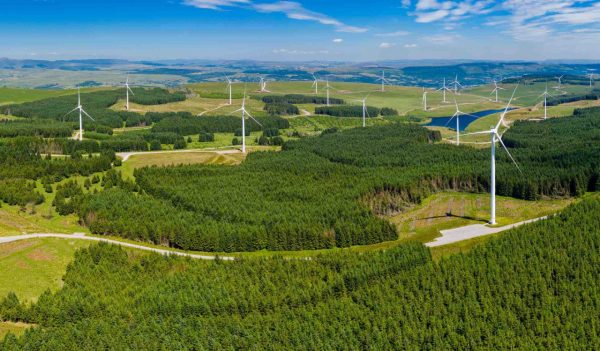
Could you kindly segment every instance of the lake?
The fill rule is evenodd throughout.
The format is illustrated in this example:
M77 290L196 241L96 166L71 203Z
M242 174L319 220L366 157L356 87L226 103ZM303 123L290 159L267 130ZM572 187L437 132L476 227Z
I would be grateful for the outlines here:
M469 115L461 115L459 119L459 130L464 131L469 124L482 117L505 111L502 109L498 109L496 110L484 110L472 113ZM456 122L454 119L452 122L448 123L452 116L446 117L433 117L431 122L426 126L436 126L447 127L454 130L456 129Z

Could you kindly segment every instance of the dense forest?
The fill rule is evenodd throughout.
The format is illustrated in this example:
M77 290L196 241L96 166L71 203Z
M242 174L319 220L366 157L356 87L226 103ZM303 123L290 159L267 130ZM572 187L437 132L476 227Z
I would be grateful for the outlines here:
M1 351L32 350L283 350L571 350L597 350L600 346L598 331L600 327L600 262L598 256L600 244L600 198L590 197L549 219L515 229L465 254L454 255L437 263L432 262L429 251L419 244L407 244L383 251L365 253L339 252L301 260L274 258L205 262L181 258L129 253L118 247L101 244L79 251L64 278L64 286L55 293L46 292L31 306L20 304L17 296L10 294L0 302L0 319L29 322L37 325L18 338L9 333L0 344Z
M83 157L79 156L68 158L54 158L41 154L40 151L49 147L49 142L43 139L34 137L16 137L0 143L0 184L0 200L12 205L24 206L29 203L40 204L45 198L35 190L35 184L32 180L44 179L52 183L74 175L80 175L87 176L93 173L105 171L111 168L115 157L114 152L106 151L94 157Z
M37 136L46 138L71 137L72 134L75 127L75 123L69 123L56 121L40 120L9 120L5 121L0 121L0 138L11 138L19 136Z
M590 92L585 94L566 94L562 95L552 96L547 99L546 106L556 106L562 104L567 103L584 100L596 100L600 99L600 89L595 89Z
M323 105L327 104L327 98L322 96L318 96L297 94L289 94L285 95L273 95L263 96L259 98L265 103L276 103L299 104L314 104ZM329 103L333 105L340 105L345 103L345 101L341 99L337 98L330 98Z
M354 129L286 143L280 153L251 153L243 164L235 168L201 165L139 169L135 174L141 193L116 188L85 198L76 212L94 233L121 235L129 238L182 248L206 251L297 250L349 246L397 239L396 228L380 216L399 212L435 192L447 189L460 191L485 192L489 190L489 150L438 143L440 134L415 125L395 124L384 126ZM518 122L505 134L504 139L524 173L519 173L503 150L497 153L497 194L531 200L547 197L579 196L586 192L600 190L600 113L581 110L572 118L554 119L542 122Z
M363 117L363 107L358 105L344 105L342 106L320 106L315 108L315 114L335 116L336 117ZM366 117L378 117L381 111L378 107L367 106Z
M153 125L151 133L164 133L168 132L183 135L190 135L202 133L217 133L222 132L233 133L241 128L241 117L235 116L211 116L203 118L198 118L179 114L175 116L162 117L158 122ZM246 122L246 127L248 131L259 131L265 128L270 128L285 129L289 128L289 121L280 117L274 116L269 116L265 117L255 117L261 125L257 124L254 120L250 119Z
M112 128L121 128L128 119L144 118L136 113L125 111L115 111L110 109L119 99L124 97L124 92L120 90L103 90L81 94L81 102L85 110L93 117L95 121L85 120L86 130L95 130L94 126L99 125ZM66 115L77 106L77 94L58 97L49 98L23 104L2 106L0 113L31 119L49 119L67 122L78 122L79 117L76 112ZM169 102L185 100L185 94L178 92L172 93L165 89L154 88L150 89L135 88L136 95L131 97L133 101L147 105L161 104Z

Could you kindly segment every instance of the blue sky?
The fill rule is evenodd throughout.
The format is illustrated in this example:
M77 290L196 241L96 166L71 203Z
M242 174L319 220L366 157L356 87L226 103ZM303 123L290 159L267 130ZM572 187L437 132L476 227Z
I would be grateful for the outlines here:
M600 1L516 0L497 1L377 0L305 0L289 1L267 0L78 0L0 0L1 17L0 26L1 57L50 59L85 58L163 59L178 58L286 60L336 60L359 61L391 59L420 59L427 58L452 59L600 59Z

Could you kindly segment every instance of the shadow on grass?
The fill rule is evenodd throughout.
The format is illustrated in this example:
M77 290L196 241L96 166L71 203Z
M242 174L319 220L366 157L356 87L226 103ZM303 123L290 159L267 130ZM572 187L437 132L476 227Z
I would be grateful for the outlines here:
M419 220L425 220L443 218L449 218L449 217L453 218L457 218L474 221L479 222L487 223L489 221L488 220L481 218L474 217L470 216L461 216L453 214L449 212L444 215L432 216L420 218L416 219Z

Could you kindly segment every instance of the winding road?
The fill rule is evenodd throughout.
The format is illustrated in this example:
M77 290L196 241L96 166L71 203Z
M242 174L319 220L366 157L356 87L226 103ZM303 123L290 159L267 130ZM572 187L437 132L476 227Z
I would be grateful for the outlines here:
M446 245L461 241L493 234L512 229L525 224L534 222L548 218L547 216L537 218L523 221L500 227L491 227L481 224L475 224L446 230L442 230L439 232L443 235L435 239L431 242L426 243L425 246L430 247L434 247Z
M68 239L85 240L99 242L104 242L130 248L154 252L165 255L173 255L189 257L194 259L213 260L217 258L225 260L234 260L235 257L211 255L204 255L194 254L170 250L154 248L110 239L91 236L87 236L81 233L69 234L43 233L36 233L32 234L28 234L13 236L0 237L0 244L32 239L41 238L57 238Z
M93 236L88 236L82 233L67 234L49 233L35 233L19 235L0 237L0 244L8 243L39 238L53 238L83 240L108 243L130 248L153 252L164 255L174 255L188 257L193 259L212 260L217 258L229 261L235 260L237 258L230 256L206 255L196 254L166 249L162 249L110 239ZM498 233L504 231L523 225L548 218L546 216L499 227L490 227L481 224L477 224L441 231L442 236L437 238L434 241L423 244L428 247L434 247L446 245L470 239Z

